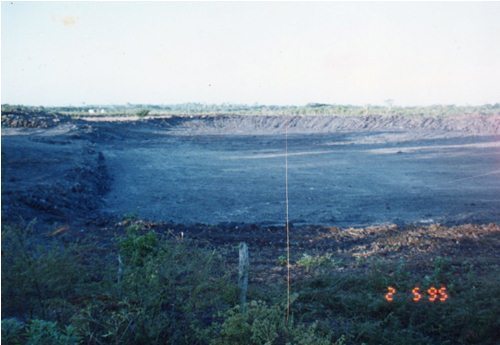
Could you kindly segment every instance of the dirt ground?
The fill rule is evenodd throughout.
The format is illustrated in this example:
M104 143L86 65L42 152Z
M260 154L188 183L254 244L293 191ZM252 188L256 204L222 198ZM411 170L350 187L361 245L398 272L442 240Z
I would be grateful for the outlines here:
M295 279L306 278L311 272L299 262L305 256L328 258L328 270L341 272L369 270L374 262L387 263L396 270L399 262L404 261L408 270L418 276L423 276L433 271L434 261L444 258L452 264L463 265L464 262L471 262L481 272L489 273L500 269L500 227L498 224L466 224L449 227L439 225L399 227L395 225L376 226L361 228L344 228L317 226L299 226L290 228L291 269ZM65 243L78 243L91 245L97 255L112 256L115 250L115 240L125 234L127 227L133 225L139 227L145 233L154 230L159 236L178 242L186 241L197 246L216 248L235 272L238 265L238 250L240 242L244 242L248 245L250 256L250 275L252 283L280 282L286 278L286 234L284 226L262 226L247 224L208 225L200 224L188 226L180 224L127 219L114 223L88 224L84 226L64 226L39 234L46 239L58 239Z
M2 221L37 220L51 226L107 218L121 219L125 214L134 214L143 219L188 224L246 223L264 225L278 225L283 223L284 195L284 137L275 133L284 130L276 117L236 117L227 119L189 118L152 119L143 121L88 121L34 114L2 116ZM351 131L324 133L327 129L348 129L348 119L343 118L337 123L330 119L305 117L292 119L289 140L289 180L291 221L297 225L320 225L345 227L395 223L399 225L439 223L449 225L498 222L500 208L499 157L500 142L498 136L500 118L490 117L469 122L461 118L453 125L449 119L408 120L367 117L365 129L358 118L351 119ZM256 135L266 129L269 133ZM399 124L405 128L394 130ZM248 130L246 135L236 133Z
M178 241L192 240L199 244L219 247L231 263L237 261L237 247L240 242L246 242L250 249L252 276L254 280L283 279L286 268L282 263L285 252L285 232L279 221L265 223L236 221L227 221L215 224L197 222L181 223L166 219L136 220L131 216L125 221L122 214L109 212L109 197L121 176L120 168L109 163L117 160L109 155L113 151L118 155L128 148L136 147L151 148L160 136L163 141L167 130L179 132L186 119L178 119L125 122L88 122L80 120L45 118L42 123L20 116L2 120L2 224L25 224L35 219L40 238L58 238L64 241L79 241L93 243L97 251L109 249L115 236L123 234L125 228L134 222L147 230L152 230ZM439 255L458 261L469 260L481 261L481 267L485 270L498 268L500 248L500 235L498 199L493 197L500 187L494 170L498 160L489 167L493 172L480 192L483 197L480 201L470 200L466 207L475 209L476 218L460 218L457 211L457 220L446 225L417 223L391 224L358 227L354 226L309 225L298 222L291 227L291 249L294 274L307 275L307 270L296 263L305 255L320 256L330 255L338 264L338 270L363 269L365 261L374 258L391 261L405 258L423 270ZM484 130L477 125L462 131L427 132L422 138L433 140L452 137L467 138L472 132L476 139L464 139L459 146L472 145L478 154L489 148L494 156L498 146L498 127L487 127L491 130L484 137L473 131ZM403 132L374 132L369 136L363 135L356 145L370 145L369 150L388 150L397 157L401 146L409 136ZM413 141L402 148L407 152L418 152L428 158L436 148L416 148ZM194 122L189 122L187 134L199 131L199 118ZM211 145L217 142L217 136L196 145ZM277 153L272 150L251 152L257 155ZM234 155L238 147L225 147ZM208 128L220 130L221 125L212 125ZM340 144L350 146L349 137ZM152 169L135 165L134 169ZM122 199L114 202L119 204L128 202ZM404 207L411 208L411 204L403 203ZM468 181L466 177L458 186Z

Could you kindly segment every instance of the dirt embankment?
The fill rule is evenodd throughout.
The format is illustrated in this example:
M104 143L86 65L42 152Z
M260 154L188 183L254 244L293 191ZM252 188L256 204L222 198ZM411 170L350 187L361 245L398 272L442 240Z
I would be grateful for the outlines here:
M104 156L95 145L85 140L71 141L71 131L68 133L49 135L46 131L36 135L13 135L2 138L2 221L15 223L37 219L39 224L51 224L55 222L72 223L97 217L101 202L101 198L108 189L110 176L108 174Z
M38 110L34 109L30 110L26 109L11 109L6 111L2 110L1 121L2 126L14 128L51 128L61 124L71 122L71 117L57 113L49 113L43 110Z
M2 135L2 220L13 220L22 216L26 221L34 218L65 222L71 219L92 219L98 216L101 199L110 184L110 177L106 168L106 159L101 152L100 145L111 142L120 145L121 140L129 141L137 138L140 144L152 130L165 131L171 134L189 135L208 134L283 134L286 125L291 133L318 133L360 131L384 131L454 133L458 135L500 135L500 115L447 116L437 117L395 115L339 116L211 116L178 117L137 120L130 122L91 122L73 119L64 115L37 110L30 111L11 109L2 113L2 127L14 127L11 134Z
M289 133L324 133L370 131L406 131L455 133L457 135L500 135L500 114L498 115L443 116L431 117L433 116L382 115L350 116L233 116L224 116L181 118L154 120L170 126L175 133L188 135L205 134L236 134L240 135L275 134L283 134L287 126Z
M236 134L240 135L281 134L287 129L291 133L324 133L370 131L404 131L454 133L458 135L500 135L500 114L481 114L453 116L399 115L317 115L218 115L180 116L151 116L140 118L136 116L92 117L77 119L58 113L50 113L40 109L13 108L2 112L2 126L17 128L50 128L66 123L86 123L93 127L99 124L128 123L128 125L147 124L169 130L174 134L185 135L205 135Z

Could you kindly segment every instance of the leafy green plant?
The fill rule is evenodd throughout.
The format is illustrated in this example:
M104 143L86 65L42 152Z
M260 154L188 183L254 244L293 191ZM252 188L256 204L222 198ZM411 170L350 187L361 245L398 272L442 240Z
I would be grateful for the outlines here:
M277 264L280 266L286 266L287 264L287 256L285 255L280 255L277 260Z
M2 319L2 343L10 345L24 344L29 345L75 345L80 343L80 337L77 333L75 328L71 325L64 327L64 329L60 329L56 322L34 319L27 324L25 324L15 319Z
M138 111L137 111L136 115L140 117L144 117L148 115L150 112L150 110L146 109L142 109Z
M149 232L144 234L140 234L140 227L136 225L131 225L126 229L127 235L125 238L121 239L119 243L120 249L120 253L124 258L126 263L135 266L143 265L147 260L155 255L159 248L157 235L153 232Z
M73 322L87 337L86 341L94 340L98 342L128 344L153 344L157 343L192 344L199 342L204 335L203 329L208 326L216 310L223 310L236 300L237 289L228 283L220 255L216 252L198 248L187 241L177 241L160 238L156 233L142 230L137 224L126 229L126 235L119 240L119 254L122 259L122 268L121 279L117 280L113 294L106 300L93 303L74 317Z
M80 343L80 337L77 335L74 327L70 325L66 326L64 330L60 330L55 322L40 320L32 320L28 326L26 339L27 337L26 345L75 345Z
M494 297L500 295L498 264L485 261L438 258L415 263L408 260L386 258L368 259L350 269L335 269L342 264L330 254L301 256L298 265L313 270L315 274L296 275L292 281L293 300L289 322L285 322L285 307L281 304L284 282L251 283L249 298L262 301L249 302L246 313L238 307L238 291L235 274L236 268L227 266L219 251L185 240L178 240L143 228L141 221L133 221L123 234L103 248L76 243L71 245L36 235L32 227L3 227L2 232L2 340L8 344L72 344L177 344L203 345L252 344L334 344L338 345L379 344L455 344L460 345L473 344L496 345L500 327L500 300ZM426 296L417 304L411 300L411 287L418 285L424 289L445 282L450 297L445 303L428 301ZM397 287L396 299L390 304L383 298L389 285Z
M315 268L329 268L340 265L341 261L334 258L332 253L328 253L323 255L317 255L313 256L306 253L304 253L301 258L297 261L297 265L305 268L307 272L308 272Z
M285 309L282 305L278 304L269 305L262 301L250 301L246 312L242 312L240 306L236 306L223 314L223 324L215 327L220 327L218 333L211 342L212 345L230 345L234 344L245 345L255 345L266 344L270 345L279 344L322 345L328 345L332 344L332 334L319 331L315 322L311 325L299 324L295 324L292 318L288 324L285 318Z
M5 318L7 319L2 319L1 324L1 339L4 344L19 345L23 343L24 333L24 323L16 319L12 318Z
M296 284L295 289L300 295L294 306L294 313L307 320L335 320L337 331L344 333L348 344L480 344L495 344L500 323L495 315L500 314L500 301L490 297L500 293L498 277L493 275L480 278L468 272L464 274L448 275L446 284L450 298L445 302L429 302L425 292L428 287L436 284L432 276L436 267L430 267L428 273L414 274L403 260L396 262L376 263L372 270L365 273L338 273L318 276ZM396 286L397 292L394 302L389 303L383 298L389 285ZM420 302L416 303L412 301L411 289L415 286L421 286L424 296ZM470 269L470 265L466 262L464 268ZM438 262L437 267L443 267Z
M79 288L88 281L89 277L81 266L74 247L70 246L60 246L56 241L48 241L44 243L35 241L32 235L32 224L24 228L5 226L2 230L2 307L5 312L16 315L25 314L45 319L50 318L63 318L75 312L72 306L68 301L69 296L74 295Z
M449 277L447 273L451 271L451 263L450 259L439 256L435 258L433 263L434 265L433 279L438 282L443 283L447 281Z

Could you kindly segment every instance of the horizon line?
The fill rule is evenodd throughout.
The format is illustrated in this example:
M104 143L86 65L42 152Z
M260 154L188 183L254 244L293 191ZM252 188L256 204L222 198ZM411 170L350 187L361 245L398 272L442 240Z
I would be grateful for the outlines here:
M342 103L310 102L303 104L284 104L262 103L237 103L229 102L215 103L195 102L197 101L170 103L133 103L129 102L123 103L83 103L78 105L72 104L47 105L23 103L1 103L1 106L16 106L37 107L48 108L71 107L75 108L90 107L114 107L118 106L122 107L135 106L170 106L191 105L214 106L240 106L261 107L265 107L269 106L285 108L286 107L306 107L310 106L323 107L333 106L364 107L376 106L377 107L408 108L424 108L441 106L446 107L452 106L457 107L473 107L496 106L500 106L500 99L499 101L492 103L469 104L443 103L436 103L424 105L422 104L404 105L384 103L370 103L364 104Z

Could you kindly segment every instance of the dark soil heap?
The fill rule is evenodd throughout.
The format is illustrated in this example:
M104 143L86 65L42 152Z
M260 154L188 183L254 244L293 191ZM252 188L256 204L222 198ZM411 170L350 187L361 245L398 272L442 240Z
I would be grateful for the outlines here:
M16 128L51 128L63 123L69 122L72 119L68 116L58 113L47 112L43 108L34 108L18 107L2 106L1 122L2 126Z

